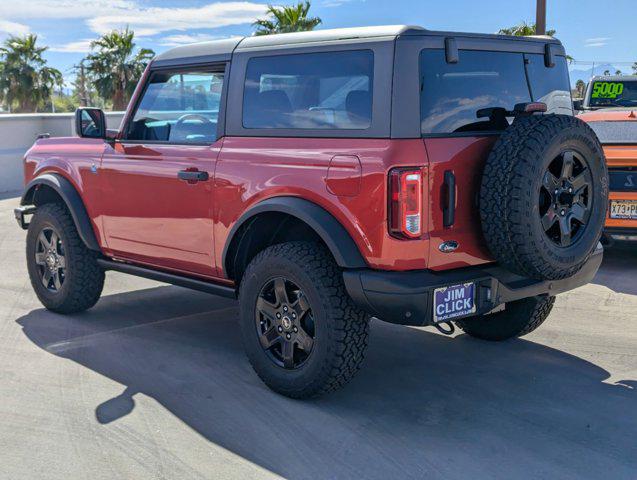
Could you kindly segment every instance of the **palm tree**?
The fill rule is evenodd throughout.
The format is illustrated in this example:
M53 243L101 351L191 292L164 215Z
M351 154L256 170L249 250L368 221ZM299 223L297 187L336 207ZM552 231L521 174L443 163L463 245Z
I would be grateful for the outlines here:
M575 85L578 97L583 97L585 93L586 85L584 81L580 79L578 79Z
M502 35L523 36L531 36L536 34L536 24L523 21L519 24L512 27L500 29L497 33ZM546 35L553 37L556 33L556 30L552 29L546 31ZM566 54L566 58L569 63L572 63L575 59L571 56Z
M519 36L530 36L536 34L536 24L532 23L530 24L524 21L519 24L512 27L500 29L497 34ZM546 35L550 36L554 36L556 32L555 30L547 30Z
M134 41L134 32L128 29L121 31L113 31L90 43L92 52L86 57L86 72L90 77L96 90L103 99L111 101L113 110L124 110L132 95L137 82L141 77L144 70L154 55L154 50L142 48L136 51L136 45Z
M253 24L257 29L254 35L264 35L280 33L286 33L312 30L317 26L323 22L319 17L308 17L308 13L311 6L309 1L300 2L294 6L275 7L269 4L267 12L273 18L269 19L259 19Z
M615 71L615 75L620 76L622 75L622 71L618 69Z
M37 46L37 35L29 34L23 37L11 36L6 39L0 48L0 99L9 111L20 112L34 112L50 103L53 91L56 86L61 87L63 83L63 76L59 70L47 66L47 61L42 57L48 47Z

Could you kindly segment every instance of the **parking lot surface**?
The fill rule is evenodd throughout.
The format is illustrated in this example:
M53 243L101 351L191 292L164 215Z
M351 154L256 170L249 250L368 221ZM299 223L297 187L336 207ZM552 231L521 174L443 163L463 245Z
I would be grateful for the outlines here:
M462 334L446 337L429 328L400 327L373 320L368 358L362 371L345 389L314 401L293 401L270 392L254 374L242 352L235 302L112 272L108 273L104 296L94 309L80 315L60 316L42 309L30 287L24 260L24 233L16 226L11 213L18 200L9 195L0 200L0 479L67 479L332 478L402 479L633 478L637 477L637 247L610 250L594 283L559 297L551 317L535 332L522 339L501 343L484 343Z

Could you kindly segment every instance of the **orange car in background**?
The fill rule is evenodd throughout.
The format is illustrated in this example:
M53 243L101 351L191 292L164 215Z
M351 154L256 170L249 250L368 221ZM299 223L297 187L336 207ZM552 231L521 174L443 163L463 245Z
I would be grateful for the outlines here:
M637 241L637 109L611 109L598 110L581 114L578 118L588 122L597 134L603 146L609 171L610 187L609 205L604 233L605 239L611 243L615 240L624 241Z

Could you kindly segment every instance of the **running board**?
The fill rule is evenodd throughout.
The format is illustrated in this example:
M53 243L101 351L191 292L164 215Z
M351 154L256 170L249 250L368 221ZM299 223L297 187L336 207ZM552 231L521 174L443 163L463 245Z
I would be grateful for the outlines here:
M115 261L104 259L97 259L97 263L106 270L111 270L149 279L171 284L228 298L237 299L235 288L175 274Z

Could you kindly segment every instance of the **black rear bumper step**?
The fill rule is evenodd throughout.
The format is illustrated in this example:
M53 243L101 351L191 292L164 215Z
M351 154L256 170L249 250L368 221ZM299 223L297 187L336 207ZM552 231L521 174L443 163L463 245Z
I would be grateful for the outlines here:
M111 270L129 274L145 278L188 288L199 291L233 299L237 299L236 289L233 287L213 283L202 280L176 274L116 261L104 259L98 259L97 261L100 266L106 270Z
M517 275L497 265L472 267L436 272L429 270L398 272L379 271L368 269L343 271L344 281L349 294L358 305L372 315L387 322L408 325L421 326L433 324L433 293L436 288L470 282L476 282L475 315L485 314L508 302L539 295L555 295L589 283L595 275L603 258L603 248L599 243L597 248L588 261L575 276L560 280L537 280Z

